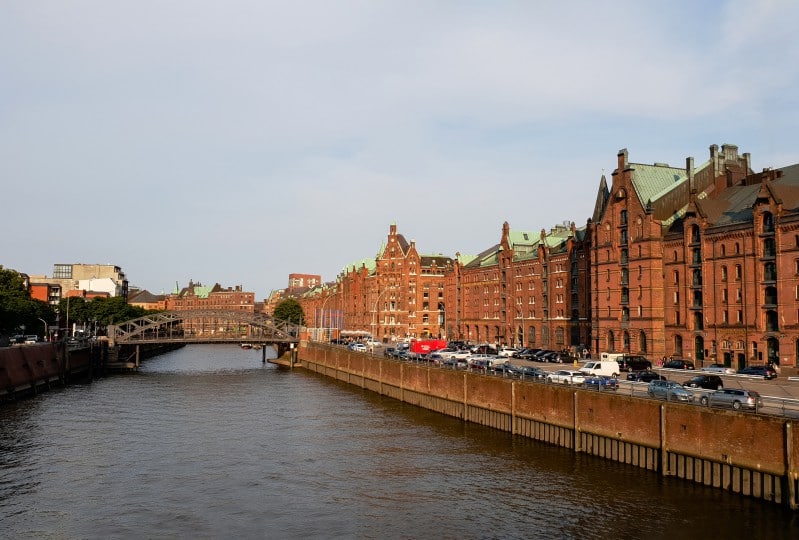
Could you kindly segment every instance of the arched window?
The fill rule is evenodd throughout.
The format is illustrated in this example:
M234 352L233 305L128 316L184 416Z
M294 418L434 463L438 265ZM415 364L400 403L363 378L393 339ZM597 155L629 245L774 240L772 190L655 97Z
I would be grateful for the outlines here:
M647 339L645 331L641 331L639 335L639 350L641 354L647 354Z
M610 353L611 352L615 351L615 339L614 332L612 331L608 331L607 338L607 349Z
M675 335L674 338L674 345L675 355L681 357L683 356L683 341L681 336L679 335Z
M528 330L528 335L529 343L533 346L536 342L536 330L534 326L530 326Z
M726 246L725 244L721 244L721 254L722 256L726 256Z

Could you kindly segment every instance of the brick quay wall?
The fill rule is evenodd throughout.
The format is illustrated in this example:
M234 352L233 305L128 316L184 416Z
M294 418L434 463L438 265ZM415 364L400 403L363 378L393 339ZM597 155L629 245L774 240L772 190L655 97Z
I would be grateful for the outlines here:
M350 351L344 348L304 341L297 352L303 368L401 401L461 419L574 450L740 494L799 509L799 436L796 423L789 419L714 409L687 404L669 403L634 397L485 375L401 361Z
M10 400L30 395L49 388L53 385L63 385L76 376L91 376L92 358L89 350L75 351L70 352L63 342L0 348L0 400Z

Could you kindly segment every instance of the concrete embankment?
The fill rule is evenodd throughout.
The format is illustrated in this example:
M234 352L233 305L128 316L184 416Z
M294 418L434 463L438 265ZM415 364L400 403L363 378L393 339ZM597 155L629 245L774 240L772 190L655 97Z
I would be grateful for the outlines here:
M75 377L92 377L92 356L90 348L76 351L69 351L65 343L43 343L34 345L15 347L0 348L0 399L10 399L36 393L55 384L62 385Z
M301 344L298 357L303 368L409 403L468 421L660 473L799 509L799 436L796 423L789 419L714 409L679 403L668 403L622 395L516 380L393 360L350 351L343 348L310 342Z

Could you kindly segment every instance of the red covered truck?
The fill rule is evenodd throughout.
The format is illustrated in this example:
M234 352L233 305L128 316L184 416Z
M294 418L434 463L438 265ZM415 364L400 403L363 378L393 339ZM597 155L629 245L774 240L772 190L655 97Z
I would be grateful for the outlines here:
M422 340L412 339L410 343L410 351L414 353L425 355L430 353L447 347L447 341L442 339L426 339Z

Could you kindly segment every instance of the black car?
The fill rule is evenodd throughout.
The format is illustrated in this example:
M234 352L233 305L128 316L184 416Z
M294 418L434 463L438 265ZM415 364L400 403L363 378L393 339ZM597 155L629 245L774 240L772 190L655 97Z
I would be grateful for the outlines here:
M767 380L773 379L777 377L776 371L770 366L748 366L738 371L738 374L742 375L757 376L762 377Z
M639 371L635 371L628 373L627 380L631 381L648 383L654 380L667 380L665 377L651 370L643 370Z
M630 372L648 370L652 368L651 362L642 356L637 356L631 355L617 358L617 362L619 365L621 371Z
M505 371L510 375L525 379L533 379L542 380L546 378L547 373L542 369L538 367L509 365L505 365Z
M672 359L663 364L663 368L670 369L676 369L691 370L695 369L693 362L688 360L678 359Z
M718 390L723 388L723 381L718 375L697 375L682 384L684 387L708 389L711 390Z

